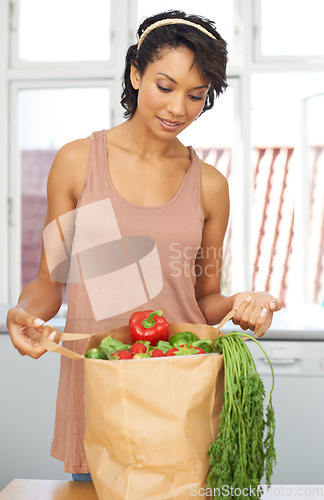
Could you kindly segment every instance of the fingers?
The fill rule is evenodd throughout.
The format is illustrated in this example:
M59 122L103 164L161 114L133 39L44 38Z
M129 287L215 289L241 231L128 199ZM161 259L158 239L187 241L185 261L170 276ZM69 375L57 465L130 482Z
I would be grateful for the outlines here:
M47 351L39 344L39 335L40 335L37 331L32 328L27 328L24 333L17 336L16 339L16 347L18 351L21 355L27 355L35 359L37 359Z
M252 297L248 297L247 299L242 302L236 310L236 311L231 321L235 324L240 325L241 328L245 330L249 328L248 323L248 319L250 314L254 308L254 307L251 303Z
M32 315L20 308L16 307L9 310L7 318L7 325L11 340L14 346L21 355L28 355L33 358L38 358L47 351L44 348L40 346L38 341L40 333L36 331L40 326L44 324L43 320Z
M13 323L18 324L22 326L32 327L36 328L44 324L44 320L41 319L35 316L30 314L24 310L20 308L13 308L9 310L7 320L7 325L9 326Z
M50 324L48 324L39 328L38 331L40 331L42 335L43 335L49 338L56 343L58 343L60 340L60 336L61 338L60 332L54 327Z
M266 308L258 305L253 305L252 297L249 297L241 303L237 309L233 318L232 317L232 322L237 325L239 325L242 330L250 330L256 332L258 337L263 335L267 331L271 324L272 318L273 313ZM274 307L278 307L277 303Z
M255 324L253 331L255 332L255 337L261 337L266 333L270 326L271 325L273 313L268 311L266 310L268 309L263 308L260 315L259 316L256 321ZM263 315L261 317L261 315L263 311Z
M281 302L277 299L273 298L268 304L269 310L273 312L278 311L282 308L282 306Z
M53 341L57 343L60 341L60 333L56 328L49 324L43 325L34 330L30 335L32 346L32 350L29 355L34 358L38 358L46 352L48 351L40 345L40 340L41 336L45 336L49 338Z
M38 339L35 335L36 331L29 331L33 329L27 328L24 335L19 335L12 339L13 344L21 355L23 356L27 355L35 359L37 359L47 351L39 343Z

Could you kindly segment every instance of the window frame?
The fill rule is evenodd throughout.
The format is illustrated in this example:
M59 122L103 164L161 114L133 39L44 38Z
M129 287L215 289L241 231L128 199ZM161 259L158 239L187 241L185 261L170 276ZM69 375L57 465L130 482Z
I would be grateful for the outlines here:
M9 238L9 227L10 209L11 203L8 192L9 160L9 132L8 128L9 114L8 91L8 80L7 76L8 68L9 40L9 2L0 2L0 111L0 128L1 132L0 137L0 168L1 172L0 193L0 239L1 243L0 248L0 303L5 304L9 302L9 289L10 285L9 264L9 248L8 244Z
M311 200L309 171L306 167L309 165L308 158L309 149L308 134L308 106L310 101L319 97L324 98L324 92L307 95L300 101L299 118L299 122L300 136L297 147L296 178L296 193L301 202L295 205L295 213L297 221L295 225L295 230L296 248L295 248L297 264L301 270L299 277L299 281L300 285L298 290L296 290L296 302L301 303L312 303L310 299L308 286L310 273L308 265L308 242L310 226Z
M93 67L94 72L103 71L108 67L113 68L117 63L117 55L116 50L113 50L114 40L118 35L116 28L114 23L111 23L110 40L110 59L93 61L89 60L77 61L53 61L49 62L43 61L26 61L20 60L18 52L19 50L19 18L20 0L10 0L10 51L9 55L10 65L12 69L22 70L27 69L52 69L56 71L65 70L70 67L73 72L80 70L86 64ZM117 15L117 3L110 0L110 19Z
M38 80L33 81L29 80L22 82L11 82L9 92L11 114L10 119L10 138L11 136L9 156L11 168L9 174L9 197L11 201L11 206L8 243L10 248L9 257L10 289L10 299L18 296L21 288L21 234L22 230L21 223L21 159L19 155L18 105L18 95L20 91L25 90L61 89L94 88L107 88L110 93L110 103L116 100L114 81L108 79L90 80L76 79L78 80L59 80L55 81L51 80L42 81ZM114 122L113 108L111 108L110 124Z
M254 63L260 63L271 64L277 63L282 66L287 65L305 65L309 66L314 65L315 68L319 64L324 66L324 56L306 55L285 56L271 55L263 55L261 49L261 33L262 29L261 24L261 0L252 0L253 4L252 6L253 14L253 35L254 39L253 48L253 57Z
M21 219L20 160L18 156L17 119L17 99L19 90L30 88L47 88L108 87L111 95L111 124L116 125L123 120L123 111L120 105L120 80L124 67L124 60L130 37L130 23L132 4L131 0L121 0L117 2L111 2L111 17L112 21L111 42L111 57L110 61L44 62L18 61L17 26L17 20L19 5L19 0L7 0L0 3L0 102L1 106L0 123L3 132L0 137L0 158L2 181L0 185L0 232L2 244L0 248L0 281L3 285L0 289L0 303L13 304L17 301L20 289L21 233ZM125 20L125 12L129 13Z

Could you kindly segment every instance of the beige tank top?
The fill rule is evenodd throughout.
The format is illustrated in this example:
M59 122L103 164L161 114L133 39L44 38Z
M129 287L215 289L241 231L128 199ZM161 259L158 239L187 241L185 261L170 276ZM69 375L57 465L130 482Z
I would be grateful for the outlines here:
M136 205L123 198L116 190L109 176L106 130L91 134L89 159L84 189L77 205L72 253L77 256L80 282L69 283L68 309L65 332L93 333L106 330L127 324L130 316L136 310L162 310L169 322L207 323L195 300L195 259L201 243L204 216L201 201L201 162L192 147L189 147L191 162L183 180L174 197L166 204L150 207ZM51 455L65 463L65 472L80 473L89 471L83 446L84 430L83 399L83 362L62 357L54 433ZM80 353L84 352L86 341L66 341L65 346Z

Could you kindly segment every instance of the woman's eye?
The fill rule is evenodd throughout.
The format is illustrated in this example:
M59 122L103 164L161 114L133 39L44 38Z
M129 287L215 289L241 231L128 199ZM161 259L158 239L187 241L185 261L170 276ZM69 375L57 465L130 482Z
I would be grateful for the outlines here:
M158 84L157 85L158 89L162 91L163 92L171 92L171 90L172 89L166 88Z
M200 97L192 95L188 96L191 97L189 98L195 101L201 101L205 98L204 97Z

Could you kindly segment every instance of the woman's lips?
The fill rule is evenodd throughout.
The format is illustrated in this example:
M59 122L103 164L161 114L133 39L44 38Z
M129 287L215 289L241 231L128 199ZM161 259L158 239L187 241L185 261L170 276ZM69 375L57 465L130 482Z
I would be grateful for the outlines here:
M161 126L166 130L173 131L177 129L181 126L182 126L184 122L174 121L166 119L163 119L157 116L157 118Z

